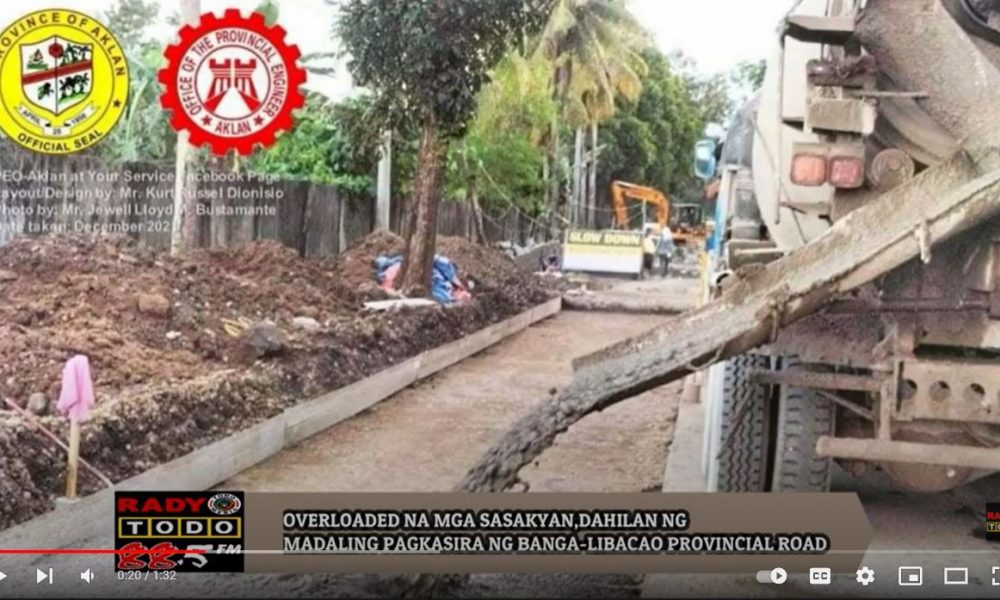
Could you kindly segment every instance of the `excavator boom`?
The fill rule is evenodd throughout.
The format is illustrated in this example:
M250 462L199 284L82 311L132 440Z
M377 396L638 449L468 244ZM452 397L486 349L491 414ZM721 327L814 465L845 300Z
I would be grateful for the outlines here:
M615 212L616 228L627 229L629 222L626 203L630 200L652 205L657 208L657 221L661 228L667 227L670 216L670 202L665 195L655 189L624 182L617 181L612 184L612 198Z

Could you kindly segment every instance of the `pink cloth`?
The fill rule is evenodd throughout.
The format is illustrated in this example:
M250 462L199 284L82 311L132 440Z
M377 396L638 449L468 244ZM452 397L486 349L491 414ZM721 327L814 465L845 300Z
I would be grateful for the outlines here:
M94 406L95 401L89 361L85 355L77 355L70 359L63 368L62 387L57 407L60 412L68 415L71 421L81 423L89 419L90 409Z
M384 274L384 278L381 287L387 291L393 291L395 280L400 272L401 270L401 262L400 264L396 264L387 268Z

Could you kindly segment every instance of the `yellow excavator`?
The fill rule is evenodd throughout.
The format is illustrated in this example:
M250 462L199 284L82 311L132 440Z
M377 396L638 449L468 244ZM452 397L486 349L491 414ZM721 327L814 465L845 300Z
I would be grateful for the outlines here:
M657 222L661 229L669 225L674 236L675 244L701 243L707 238L707 228L703 221L704 214L701 205L679 205L673 208L669 199L661 192L655 189L621 181L614 181L611 186L611 193L615 217L616 228L627 229L629 224L627 201L635 201L654 206L657 213Z

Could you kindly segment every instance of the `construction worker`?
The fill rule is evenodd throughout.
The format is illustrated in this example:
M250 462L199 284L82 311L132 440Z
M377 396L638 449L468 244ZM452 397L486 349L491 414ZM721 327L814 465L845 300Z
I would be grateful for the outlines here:
M672 232L668 226L664 226L660 232L656 247L656 254L660 262L661 268L661 273L663 277L669 276L669 263L675 251L675 245Z
M648 226L645 230L642 242L643 252L643 268L651 274L654 268L654 263L656 255L658 243L658 232L656 226Z

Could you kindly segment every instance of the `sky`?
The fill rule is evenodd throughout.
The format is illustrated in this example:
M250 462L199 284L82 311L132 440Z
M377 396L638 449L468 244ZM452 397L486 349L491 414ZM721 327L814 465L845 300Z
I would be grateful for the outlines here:
M757 60L767 57L773 44L777 24L793 2L789 0L627 0L631 9L645 27L651 30L659 47L666 53L678 48L695 61L703 72L727 71L743 60ZM332 31L335 11L322 0L281 0L279 21L289 32L288 41L298 44L303 53L328 52L333 48ZM26 13L56 6L78 10L99 18L114 4L113 0L4 0L0 5L0 26L5 26ZM310 77L309 87L336 99L349 95L352 90L350 79L341 66L336 77ZM167 41L173 33L165 22L168 16L177 12L178 0L161 0L160 18L153 28L156 36ZM232 6L248 12L259 4L259 0L202 0L202 10L219 12Z
M745 59L754 61L767 58L775 44L777 25L794 3L790 0L628 0L630 9L647 29L651 30L660 49L667 53L678 48L696 61L701 70L710 73L729 70Z

